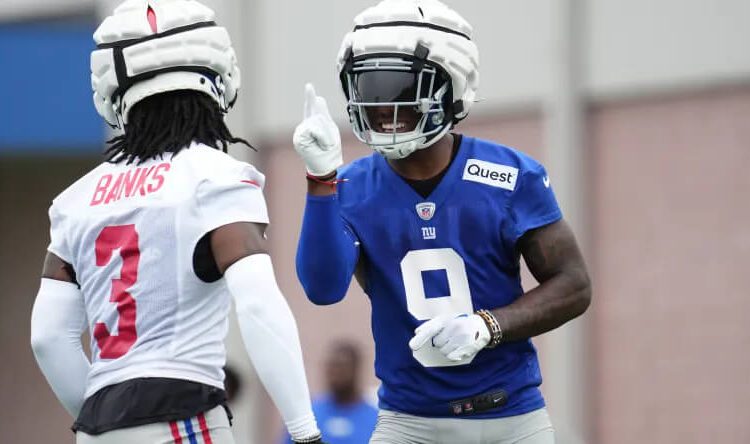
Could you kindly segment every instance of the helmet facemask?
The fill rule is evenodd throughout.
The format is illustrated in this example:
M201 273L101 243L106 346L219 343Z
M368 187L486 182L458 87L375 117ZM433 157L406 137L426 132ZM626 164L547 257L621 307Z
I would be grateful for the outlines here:
M401 55L372 55L351 60L341 72L342 85L348 101L348 110L355 136L361 141L387 158L398 159L406 157L416 150L428 147L440 139L452 127L453 119L451 106L453 102L450 78L439 66L417 57Z

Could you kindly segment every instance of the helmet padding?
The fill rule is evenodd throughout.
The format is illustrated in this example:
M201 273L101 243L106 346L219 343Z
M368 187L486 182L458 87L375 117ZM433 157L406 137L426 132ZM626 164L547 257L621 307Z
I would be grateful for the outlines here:
M93 35L98 47L91 55L91 75L96 109L111 126L120 127L126 123L129 111L139 101L154 94L183 89L196 90L207 94L215 100L224 111L228 110L236 99L241 82L236 56L226 29L215 24L213 11L195 0L127 0L105 19Z

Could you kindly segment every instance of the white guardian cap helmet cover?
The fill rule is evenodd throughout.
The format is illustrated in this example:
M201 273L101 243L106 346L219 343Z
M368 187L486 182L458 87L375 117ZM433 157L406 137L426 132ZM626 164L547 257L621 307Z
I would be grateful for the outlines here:
M404 158L416 150L428 147L437 141L467 115L475 99L479 83L478 50L472 39L473 28L460 15L437 0L384 0L375 6L367 9L355 18L353 30L345 36L337 60L337 69L348 104L348 111L354 132L358 139L388 158ZM373 122L373 116L383 107L393 107L393 122L386 125ZM399 122L398 113L416 112L419 118L415 128L406 128Z
M236 57L227 30L214 22L215 11L194 0L125 0L99 27L93 36L98 48L91 53L91 76L95 107L99 113L112 127L123 127L127 122L128 114L135 104L149 96L175 90L193 90L202 92L213 98L225 112L235 103L240 85L241 79Z

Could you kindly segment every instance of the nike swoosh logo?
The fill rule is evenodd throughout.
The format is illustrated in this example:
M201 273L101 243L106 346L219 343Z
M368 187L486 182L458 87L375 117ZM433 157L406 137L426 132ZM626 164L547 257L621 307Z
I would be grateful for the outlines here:
M550 186L550 181L549 176L545 176L543 179L543 183L546 188L549 188Z

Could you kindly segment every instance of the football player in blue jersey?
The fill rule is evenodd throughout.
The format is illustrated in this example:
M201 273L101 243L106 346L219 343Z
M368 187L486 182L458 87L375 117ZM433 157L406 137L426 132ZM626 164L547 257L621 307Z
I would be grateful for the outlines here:
M556 328L583 313L590 304L591 292L587 270L573 234L563 219L544 168L521 151L449 131L469 113L478 84L478 51L471 38L472 28L462 17L436 0L386 0L356 17L354 30L345 37L338 59L338 70L355 136L376 152L342 168L340 135L328 112L325 100L306 87L305 119L295 130L294 145L307 166L308 194L297 258L297 273L309 299L317 304L332 304L342 300L354 275L371 300L373 333L376 349L376 373L382 382L379 397L380 416L371 443L552 444L555 436L539 388L541 377L537 355L530 338ZM520 275L521 255L540 285L529 292L523 292Z

